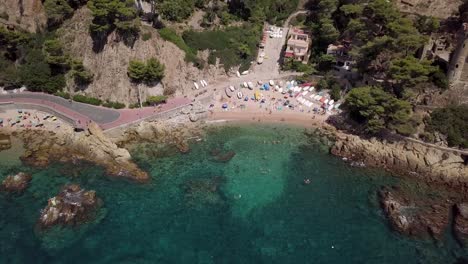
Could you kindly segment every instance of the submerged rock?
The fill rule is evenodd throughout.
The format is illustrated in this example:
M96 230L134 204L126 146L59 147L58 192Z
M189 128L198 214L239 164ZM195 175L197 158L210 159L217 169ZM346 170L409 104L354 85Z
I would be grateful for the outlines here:
M460 243L461 244L466 247L468 244L468 203L462 203L456 205L456 209L454 221L454 232L457 239Z
M11 139L9 135L1 134L0 135L0 151L10 149L12 145L11 143Z
M15 175L9 175L2 183L0 187L1 191L12 192L21 192L25 190L28 186L32 178L30 174L26 174L26 173L21 172Z
M221 185L225 182L225 178L220 176L219 176L208 179L201 179L189 180L184 183L182 187L184 191L186 200L189 204L193 206L200 205L218 205L224 202L220 189Z
M102 201L97 197L95 191L86 191L76 184L72 184L64 187L58 195L49 199L46 208L43 209L38 223L40 229L44 230L57 225L68 226L74 226L92 220L96 215L102 205Z
M448 226L449 222L450 205L448 202L438 201L430 199L411 198L399 188L382 188L379 192L380 203L393 228L397 231L405 235L421 237L431 236L437 239L441 239L444 229Z
M214 149L210 151L211 156L213 156L214 161L219 162L228 162L237 154L233 151L222 152L220 149Z

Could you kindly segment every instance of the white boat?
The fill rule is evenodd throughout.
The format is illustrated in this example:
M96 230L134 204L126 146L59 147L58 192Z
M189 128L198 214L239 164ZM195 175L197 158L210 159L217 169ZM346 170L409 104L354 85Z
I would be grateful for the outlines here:
M242 99L243 97L242 91L241 93L240 90L237 94L238 99Z
M239 77L240 79L241 75L239 72L239 71L236 72L237 77Z
M225 90L226 95L230 98L231 96L232 98L232 92L229 87L226 87Z
M279 86L277 84L275 87L275 91L278 91L279 90Z
M233 93L235 90L234 86L231 85L230 87L229 85L229 88Z
M328 104L329 100L330 99L327 99L323 102L326 104Z
M198 90L199 89L199 85L195 82L194 83L195 90L196 88Z
M248 82L247 85L248 88L252 90L254 87L254 86L252 82Z
M204 83L205 87L208 86L208 83L204 80L201 81Z
M276 83L272 80L269 81L270 86L274 86L275 84Z
M257 82L258 85L262 85L264 83L260 80L258 81Z
M302 88L304 92L305 91L308 91L310 87L308 86L306 86Z
M279 84L280 87L283 87L284 84L283 81L280 81Z
M247 69L246 71L244 71L240 74L244 75L247 75L249 72Z
M303 93L302 91L302 96L306 96L308 93L308 91L304 91Z
M283 88L279 88L278 91L279 93L283 93Z
M333 105L335 101L334 100L330 100L328 103L329 105Z
M243 85L244 88L248 88L248 86L247 82L244 82Z

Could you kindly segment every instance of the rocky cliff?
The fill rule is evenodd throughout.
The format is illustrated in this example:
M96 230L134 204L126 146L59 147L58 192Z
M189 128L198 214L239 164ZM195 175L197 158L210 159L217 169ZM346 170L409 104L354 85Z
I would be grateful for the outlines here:
M352 161L362 162L369 166L382 167L397 172L419 176L430 181L443 181L455 185L459 184L468 187L468 167L464 159L461 154L457 154L449 151L445 151L423 145L419 143L404 141L388 142L375 139L367 140L354 135L338 134L335 144L330 151L335 155L345 157Z
M47 21L47 17L41 0L2 0L0 3L0 24L12 25L23 29L30 32L37 32L42 30L45 28Z
M396 3L400 11L413 14L431 16L436 17L441 19L445 19L456 14L458 11L458 7L462 4L463 0L397 0Z
M127 103L136 103L138 96L138 89L135 84L131 83L127 75L127 68L130 60L134 59L143 60L154 57L163 63L166 67L165 74L161 84L154 86L139 85L143 101L147 95L162 94L163 90L176 92L181 95L187 89L192 90L193 82L202 79L211 80L216 76L223 75L223 71L212 67L202 71L184 61L185 53L173 44L160 38L156 30L148 26L142 25L142 33L151 34L151 38L145 41L140 38L134 43L133 47L128 47L114 34L109 35L107 43L102 51L97 53L92 50L93 42L88 30L92 18L89 9L83 7L76 11L73 17L65 22L59 31L62 41L67 49L74 57L83 59L83 64L95 74L94 82L84 89L85 93L95 97ZM69 83L69 89L76 90L73 85Z

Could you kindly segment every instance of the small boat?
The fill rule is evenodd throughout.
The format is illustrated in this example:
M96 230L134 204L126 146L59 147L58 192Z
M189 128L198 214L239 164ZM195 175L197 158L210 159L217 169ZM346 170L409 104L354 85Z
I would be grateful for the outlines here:
M239 77L240 79L241 75L239 72L239 71L236 72L237 77Z
M269 81L270 86L274 86L275 84L276 83L272 80Z
M240 74L242 75L246 75L250 72L247 70L245 71L244 71Z
M241 93L240 90L237 94L238 99L242 99L243 97L242 91Z
M252 82L248 82L247 85L247 86L251 91L254 87L254 86Z
M195 82L194 83L195 89L199 90L197 89L199 89L199 85Z
M247 82L244 82L243 85L244 88L248 88L248 86Z
M229 85L229 88L233 93L235 90L234 86L231 85L230 87Z
M230 87L226 87L225 92L226 94L229 98L232 97L232 91L228 88Z
M203 82L205 87L208 86L208 83L204 80L201 81Z

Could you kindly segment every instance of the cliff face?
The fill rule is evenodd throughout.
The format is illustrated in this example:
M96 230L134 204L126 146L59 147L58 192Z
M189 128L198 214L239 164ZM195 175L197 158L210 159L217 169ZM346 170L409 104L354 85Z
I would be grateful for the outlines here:
M445 19L456 14L458 10L458 7L462 4L463 0L396 0L396 4L400 11L413 14L431 16L436 17L441 19Z
M89 9L83 7L75 12L74 16L70 20L66 21L60 31L62 41L70 53L77 58L82 58L84 65L95 74L94 82L84 89L85 93L95 97L127 103L136 103L138 96L138 87L130 81L127 75L127 68L130 60L136 59L143 60L154 57L164 64L166 68L164 77L161 84L151 87L144 85L139 86L143 100L149 95L162 94L164 89L174 90L181 95L186 89L192 89L194 81L202 79L209 81L218 75L222 75L222 71L212 68L205 70L200 70L184 61L185 53L171 43L160 38L156 30L147 26L142 26L142 32L151 32L152 38L144 42L141 38L134 43L133 47L126 46L122 41L118 41L115 34L110 35L102 52L96 53L92 50L93 42L88 31L89 25L92 19ZM77 90L71 83L68 88Z
M2 0L0 3L0 24L4 24L16 26L33 33L43 30L46 27L47 19L43 5L41 0Z
M354 135L339 135L335 144L332 149L332 153L338 156L346 157L353 161L361 161L370 166L381 167L394 171L416 175L428 180L441 181L448 182L452 184L460 184L465 185L468 181L468 167L464 162L463 157L459 154L428 147L424 145L417 143L401 141L392 143L379 141L375 139L369 140L362 139Z

